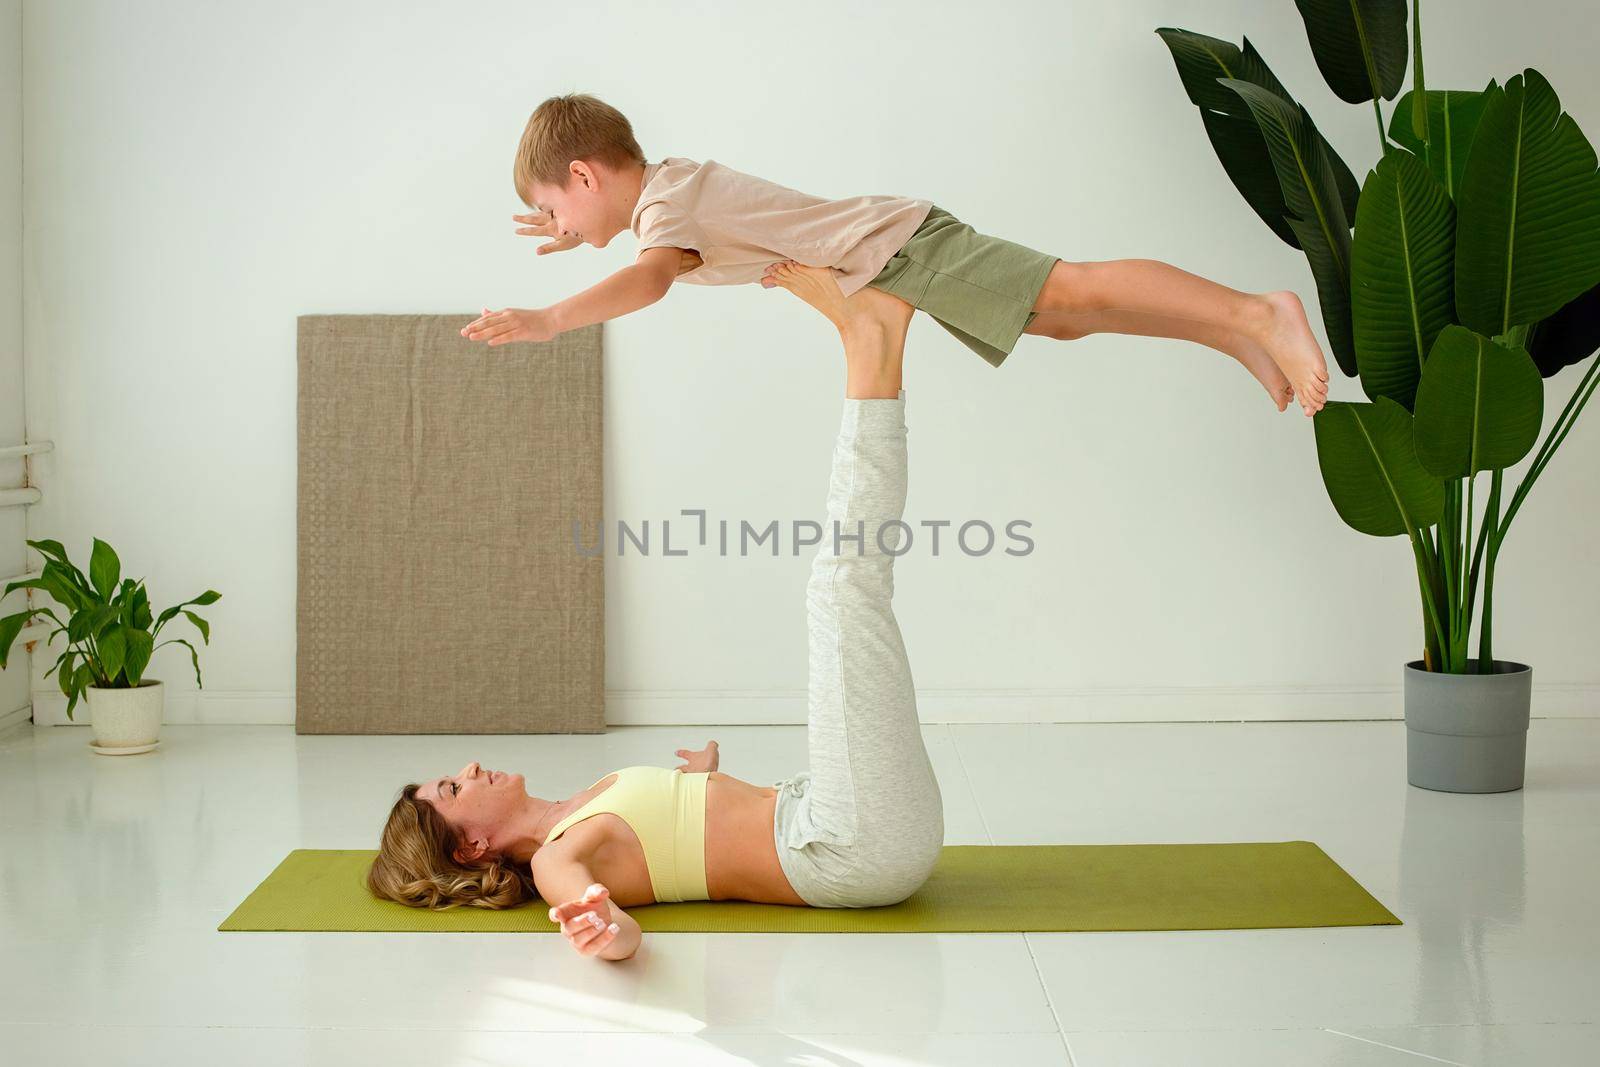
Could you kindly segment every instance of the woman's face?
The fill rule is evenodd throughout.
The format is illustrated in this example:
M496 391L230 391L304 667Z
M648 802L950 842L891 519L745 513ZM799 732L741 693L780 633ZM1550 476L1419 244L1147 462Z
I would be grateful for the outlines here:
M484 771L476 761L464 766L457 774L433 780L419 787L416 796L433 804L451 825L466 838L481 837L487 839L491 849L496 846L492 831L508 824L521 809L526 798L524 777L516 772Z

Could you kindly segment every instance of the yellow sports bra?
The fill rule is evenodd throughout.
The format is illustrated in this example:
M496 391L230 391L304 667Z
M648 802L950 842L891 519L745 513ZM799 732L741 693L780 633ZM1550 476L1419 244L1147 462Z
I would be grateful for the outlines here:
M634 830L643 848L654 895L657 903L709 899L705 861L705 825L706 795L709 772L683 772L650 764L620 768L615 781L581 808L559 821L547 836L545 844L553 843L569 826L598 813L617 814ZM597 786L609 773L588 787Z

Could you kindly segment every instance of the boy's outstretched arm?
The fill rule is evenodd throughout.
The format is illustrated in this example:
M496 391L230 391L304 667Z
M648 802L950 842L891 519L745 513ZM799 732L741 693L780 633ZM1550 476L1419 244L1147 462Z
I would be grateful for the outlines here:
M642 252L636 261L593 286L547 308L537 309L508 308L494 313L485 308L482 316L462 328L461 335L471 340L483 340L493 345L516 341L546 341L563 332L583 326L616 318L656 302L666 294L677 274L692 267L681 266L685 253L676 247L653 247Z
M644 250L636 261L593 286L551 306L548 310L557 333L619 317L654 303L666 295L677 273L682 251L676 248L657 247Z

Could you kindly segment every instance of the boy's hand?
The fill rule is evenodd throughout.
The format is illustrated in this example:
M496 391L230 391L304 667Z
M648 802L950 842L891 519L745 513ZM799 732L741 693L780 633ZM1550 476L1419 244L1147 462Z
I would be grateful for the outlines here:
M686 765L675 768L678 772L692 773L717 771L719 760L717 741L709 741L705 749L697 751L682 749L676 750L676 754L687 761Z
M594 956L613 941L618 931L618 925L612 921L608 889L600 883L590 885L583 896L578 899L561 903L549 910L550 920L560 924L561 932L581 955Z
M581 238L571 235L562 235L551 217L547 212L538 212L530 214L511 216L514 220L526 224L515 231L518 235L543 236L555 239L536 248L536 254L540 255L569 249L582 243Z
M516 341L549 341L559 332L555 328L547 309L528 309L506 308L492 313L485 307L481 316L461 329L461 335L470 340L484 340L491 346Z

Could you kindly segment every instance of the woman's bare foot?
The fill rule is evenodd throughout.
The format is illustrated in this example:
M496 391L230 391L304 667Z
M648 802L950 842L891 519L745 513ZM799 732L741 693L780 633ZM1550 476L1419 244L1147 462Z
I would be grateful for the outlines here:
M847 368L846 397L859 399L896 398L901 390L904 343L909 320L916 308L904 300L867 285L846 299L838 285L834 268L808 266L785 260L769 267L762 280L763 287L784 287L824 314L836 326L844 346Z
M1291 384L1307 417L1312 416L1326 404L1328 373L1322 350L1311 329L1300 298L1293 291L1283 290L1260 294L1268 315L1255 337Z
M914 307L901 299L871 286L864 286L847 298L837 284L835 268L809 266L790 261L781 261L768 267L761 283L765 287L779 286L786 289L824 314L841 332L870 325L890 328L903 337Z

